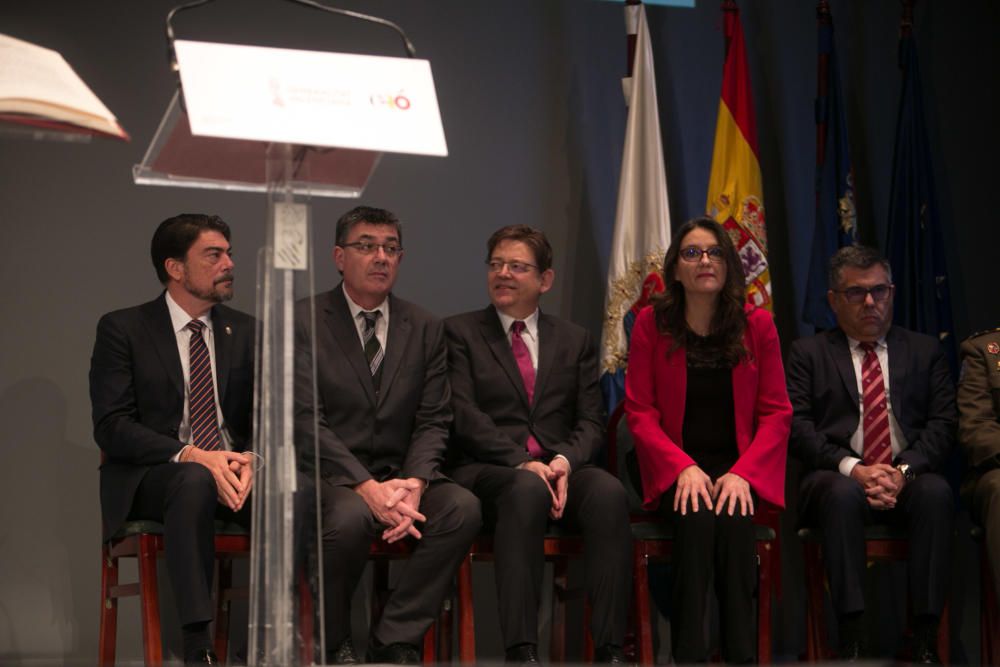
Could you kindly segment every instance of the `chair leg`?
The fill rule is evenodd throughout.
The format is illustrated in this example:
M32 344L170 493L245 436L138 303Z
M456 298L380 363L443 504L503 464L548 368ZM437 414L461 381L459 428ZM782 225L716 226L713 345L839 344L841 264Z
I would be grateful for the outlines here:
M950 606L946 597L939 623L937 641L938 656L942 664L946 665L950 664Z
M980 665L993 665L1000 662L1000 616L997 612L997 599L994 579L984 541L980 549L980 567L981 573L980 584L981 594L980 617Z
M807 662L816 662L825 659L825 632L823 626L824 583L825 579L819 543L806 543L804 547L804 570L806 578L806 590L807 594L806 609L806 628L807 632L806 653Z
M226 663L228 655L229 633L229 614L231 603L227 595L232 587L232 560L224 557L218 559L218 572L216 589L217 601L216 617L214 621L215 625L214 650L221 663Z
M104 544L102 548L101 561L101 601L99 635L99 666L104 667L112 667L115 663L117 619L117 599L111 597L111 587L118 585L118 558L111 558L109 544Z
M552 612L550 648L550 659L553 664L565 664L566 650L566 601L568 590L568 560L560 557L554 560Z
M458 614L458 629L459 637L458 642L459 658L460 664L466 667L474 665L476 661L475 630L472 583L472 554L467 554L460 565L457 576Z
M595 648L591 630L592 626L592 609L589 598L585 599L584 608L583 631L584 640L582 662L587 663L592 663L594 658Z
M434 665L437 661L436 640L437 628L438 624L436 622L431 624L425 633L423 640L422 655L422 662L426 665Z
M758 614L757 623L758 634L757 649L757 664L771 664L772 660L771 633L771 606L772 584L770 577L773 571L772 566L773 557L772 550L772 542L759 542L757 546L757 562L758 578L757 587L758 601L757 610Z
M157 572L157 554L154 536L144 534L139 536L138 563L140 595L141 618L144 652L144 659L146 667L160 667L162 663L162 644L160 626Z
M438 662L445 664L450 663L452 658L453 626L453 615L454 601L452 597L444 601L441 612L438 627L437 647L438 653Z
M640 665L647 667L652 666L655 661L652 642L652 622L649 595L648 566L647 559L640 542L635 542L633 548L633 594L637 627L638 661Z
M314 613L312 595L308 580L304 574L300 573L298 577L298 597L299 629L301 641L300 659L303 665L321 664L325 657L319 654L314 631Z

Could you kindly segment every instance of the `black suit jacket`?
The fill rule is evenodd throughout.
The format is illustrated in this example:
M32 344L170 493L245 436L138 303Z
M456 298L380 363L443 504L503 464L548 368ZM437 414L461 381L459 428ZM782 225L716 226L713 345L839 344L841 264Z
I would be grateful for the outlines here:
M793 408L793 418L789 445L791 453L799 459L807 469L837 470L840 460L846 456L858 456L850 447L850 439L858 427L861 415L857 383L846 335L839 328L796 341L792 346L786 368L788 392ZM908 463L916 474L941 470L953 444L957 417L954 386L944 354L937 339L893 326L886 335L889 363L888 384L892 411L907 441L907 446L897 459Z
M322 478L335 485L353 486L372 478L382 481L398 477L415 477L430 481L444 477L440 472L451 418L446 349L442 324L438 319L413 304L389 295L389 324L380 384L377 396L356 326L349 311L342 285L314 297L316 324L316 352L319 462ZM310 351L308 328L310 300L297 304L297 387L299 393L297 427L298 441L307 459L312 456L310 444L315 442L310 397Z
M525 388L505 331L493 306L448 318L445 323L449 346L449 376L451 380L454 419L451 463L455 465L475 461L514 467L531 459L525 448L529 433L548 451L565 456L574 470L594 459L603 442L603 410L598 375L596 350L588 331L572 323L540 312L538 321L539 355L533 403L529 405Z
M177 343L164 294L151 302L106 314L99 320L89 376L95 440L104 453L100 482L104 537L108 538L115 533L128 516L138 484L151 466L169 461L185 445L177 438L184 407L184 381ZM249 447L253 396L254 324L251 316L218 304L211 313L215 347L216 381L224 420L235 449L241 451Z

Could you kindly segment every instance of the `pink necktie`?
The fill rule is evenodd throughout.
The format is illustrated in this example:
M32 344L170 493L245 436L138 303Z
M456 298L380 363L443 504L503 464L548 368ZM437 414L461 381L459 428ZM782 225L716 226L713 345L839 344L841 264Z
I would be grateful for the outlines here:
M191 430L191 442L197 447L207 450L216 450L221 448L221 439L219 430L213 378L209 353L202 332L206 325L199 320L192 320L186 327L191 331L189 347L189 415Z
M881 365L872 343L861 343L859 347L866 352L862 364L863 412L863 460L866 465L891 462L891 443L885 387Z
M511 326L511 346L527 394L529 405L533 402L535 379L535 372L531 359L530 353L521 335L525 328L525 323L521 321L514 321ZM526 446L529 453L533 458L540 458L544 456L545 452L533 435L529 435Z

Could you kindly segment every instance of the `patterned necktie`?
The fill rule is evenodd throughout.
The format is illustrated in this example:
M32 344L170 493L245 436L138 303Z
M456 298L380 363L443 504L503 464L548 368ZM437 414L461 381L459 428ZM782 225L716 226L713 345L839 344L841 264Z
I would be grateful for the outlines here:
M535 371L533 367L529 350L521 335L526 327L524 321L514 321L511 326L511 346L527 394L529 406L533 401L535 382ZM529 435L526 446L529 453L534 458L541 458L545 452L533 435Z
M206 325L199 320L193 320L185 327L191 331L189 351L189 414L191 433L191 443L204 450L216 450L221 448L221 438L219 429L213 377L209 352L203 336L203 331Z
M875 350L875 345L871 343L860 343L860 348L866 353L862 362L863 414L863 460L865 465L891 462L891 442L885 385L881 366Z
M381 366L384 355L384 352L375 333L376 327L376 322L381 313L380 311L362 311L361 314L364 319L363 342L363 347L372 377L373 384L377 393L379 389L381 374Z

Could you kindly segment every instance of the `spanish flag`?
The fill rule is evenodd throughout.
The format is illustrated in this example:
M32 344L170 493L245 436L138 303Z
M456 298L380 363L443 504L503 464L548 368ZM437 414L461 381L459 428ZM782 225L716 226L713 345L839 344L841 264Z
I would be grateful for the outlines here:
M757 306L771 309L771 285L768 265L762 185L756 129L743 34L739 18L739 10L734 0L723 1L726 52L707 202L707 212L728 230L740 254L746 277L747 301Z

